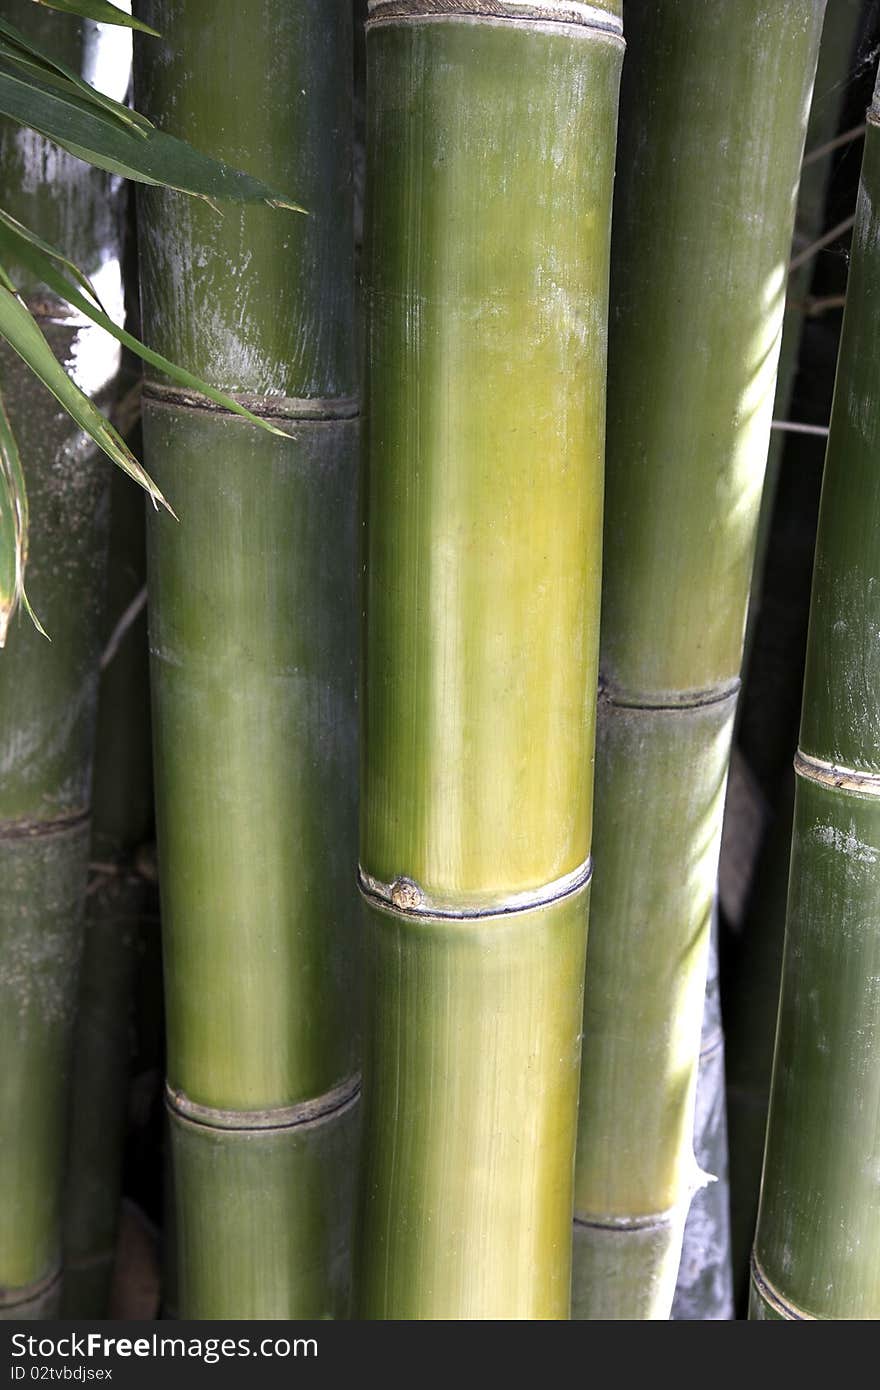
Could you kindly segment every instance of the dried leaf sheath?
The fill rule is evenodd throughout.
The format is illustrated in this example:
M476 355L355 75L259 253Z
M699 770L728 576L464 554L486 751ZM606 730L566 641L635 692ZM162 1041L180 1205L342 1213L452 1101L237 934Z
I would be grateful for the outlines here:
M569 1310L571 1185L588 878L601 529L605 354L611 183L622 45L613 5L394 2L371 4L367 35L368 83L366 290L368 384L366 460L365 646L361 853L368 950L365 1121L357 1274L359 1315L371 1318L565 1318Z

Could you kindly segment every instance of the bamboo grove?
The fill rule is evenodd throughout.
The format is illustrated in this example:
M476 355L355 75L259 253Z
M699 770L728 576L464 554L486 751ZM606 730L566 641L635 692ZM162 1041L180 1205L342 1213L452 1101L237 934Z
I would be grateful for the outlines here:
M875 1208L880 1102L880 662L880 403L874 354L880 342L880 97L851 119L880 41L880 12L865 0L95 0L5 0L0 17L0 1173L0 1319L127 1317L125 1247L140 1212L154 1316L185 1319L727 1319L793 1319L880 1317L880 1237ZM855 223L815 555L791 835L785 794L754 821L775 856L776 907L750 937L725 901L744 698L762 658L790 449L786 444L811 336L835 357L834 314L811 327L815 268ZM853 213L827 231L834 196L859 184ZM761 916L754 856L739 885Z

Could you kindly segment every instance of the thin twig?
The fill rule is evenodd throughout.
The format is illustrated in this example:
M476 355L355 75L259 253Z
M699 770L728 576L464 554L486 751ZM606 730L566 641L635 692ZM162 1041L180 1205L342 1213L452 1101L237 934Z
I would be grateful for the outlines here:
M820 250L827 246L853 227L855 220L855 215L853 214L834 226L792 258L789 268L789 276Z
M146 584L136 595L123 612L115 626L102 655L100 663L100 670L105 670L115 656L126 632L147 604L147 589Z
M806 423L783 420L773 420L770 427L775 430L824 437L828 436L830 429L826 426L820 426Z
M803 304L806 314L812 317L820 315L825 312L845 307L846 295L834 295L823 297L808 297Z
M864 135L866 130L866 123L861 123L819 146L812 149L805 154L801 166L805 167L840 147L858 139Z

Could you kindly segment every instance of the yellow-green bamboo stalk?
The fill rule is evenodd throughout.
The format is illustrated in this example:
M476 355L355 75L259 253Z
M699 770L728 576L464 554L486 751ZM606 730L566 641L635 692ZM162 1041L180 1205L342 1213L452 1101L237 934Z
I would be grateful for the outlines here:
M0 664L0 1111L0 1318L57 1316L67 1115L89 839L89 806L105 562L109 469L96 449L32 376L22 361L5 344L0 351L0 377L27 475L31 527L27 581L30 600L53 639L49 644L26 620L13 623ZM111 305L120 288L121 181L95 171L35 134L4 121L0 125L0 203L78 262ZM54 351L91 397L104 400L118 368L119 350L102 331L83 321L24 272L9 266ZM98 86L122 76L123 96L129 64L120 34L52 15L26 0L8 0L3 15Z
M880 678L878 655L880 569L877 518L880 507L878 367L880 360L880 80L867 118L868 122L817 536L799 747L782 981L759 1215L753 1256L750 1316L760 1319L873 1319L880 1316L880 1210L876 1201L880 1150Z
M368 21L366 542L361 884L366 903L368 1034L357 1278L359 1313L367 1318L566 1318L569 1310L571 1201L590 847L601 531L605 356L610 207L621 44L619 3L581 4L558 0L374 0Z
M584 1318L668 1318L690 1198L700 1179L692 1151L693 1115L708 942L728 760L761 486L767 450L796 189L825 0L750 0L720 6L700 0L629 0L614 219L600 711L597 744L595 879L588 961L575 1211L573 1313Z
M137 106L195 146L271 181L308 209L307 217L261 207L214 209L149 189L138 206L145 338L163 354L238 397L283 431L274 437L149 374L145 390L145 454L173 497L181 524L149 519L148 560L157 819L168 1027L168 1092L175 1170L180 1316L190 1318L284 1318L344 1316L348 1306L350 1201L358 1062L355 721L357 425L354 340L351 174L351 0L272 0L254 7L236 0L142 0L135 12L163 35L136 45Z

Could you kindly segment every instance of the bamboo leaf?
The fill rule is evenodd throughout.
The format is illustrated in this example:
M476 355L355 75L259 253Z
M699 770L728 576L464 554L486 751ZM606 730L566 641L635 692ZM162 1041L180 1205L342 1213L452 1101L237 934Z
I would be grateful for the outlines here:
M26 610L37 629L43 636L47 635L28 601L24 585L28 543L28 507L25 481L16 440L6 410L2 395L0 393L0 648L4 647L10 622L20 604Z
M233 399L151 349L118 325L102 310L99 300L95 305L77 290L55 266L56 261L74 272L80 283L85 282L90 294L98 301L91 285L61 253L25 228L12 217L0 210L0 247L9 259L14 259L24 265L47 286L132 351L181 386L199 392L217 405L248 420L275 435L283 435L284 431L264 419L259 418Z
M158 37L158 31L145 23L120 10L108 0L35 0L35 2L51 9L84 18L131 28Z
M58 361L36 323L22 301L3 287L0 291L0 333L56 398L71 417L117 465L144 488L154 501L164 506L174 516L172 509L160 491L111 424L72 380Z
M112 115L124 125L139 133L145 133L154 128L151 122L144 116L101 92L86 82L74 71L59 61L5 19L0 16L0 55L35 74L50 85L73 88L75 94Z
M0 208L0 227L4 228L11 234L10 245L14 236L16 247L23 241L33 247L35 251L60 263L66 270L89 295L99 307L103 309L100 299L90 279L70 260L59 251L7 213L4 209ZM14 284L10 281L6 287L15 292ZM23 256L19 254L19 259L28 264Z
M71 153L96 166L143 183L166 186L207 200L226 199L249 203L262 203L299 212L306 211L285 195L274 190L257 179L197 151L185 142L155 129L135 132L123 126L116 118L72 92L63 92L33 77L24 78L0 65L0 113L33 129Z

